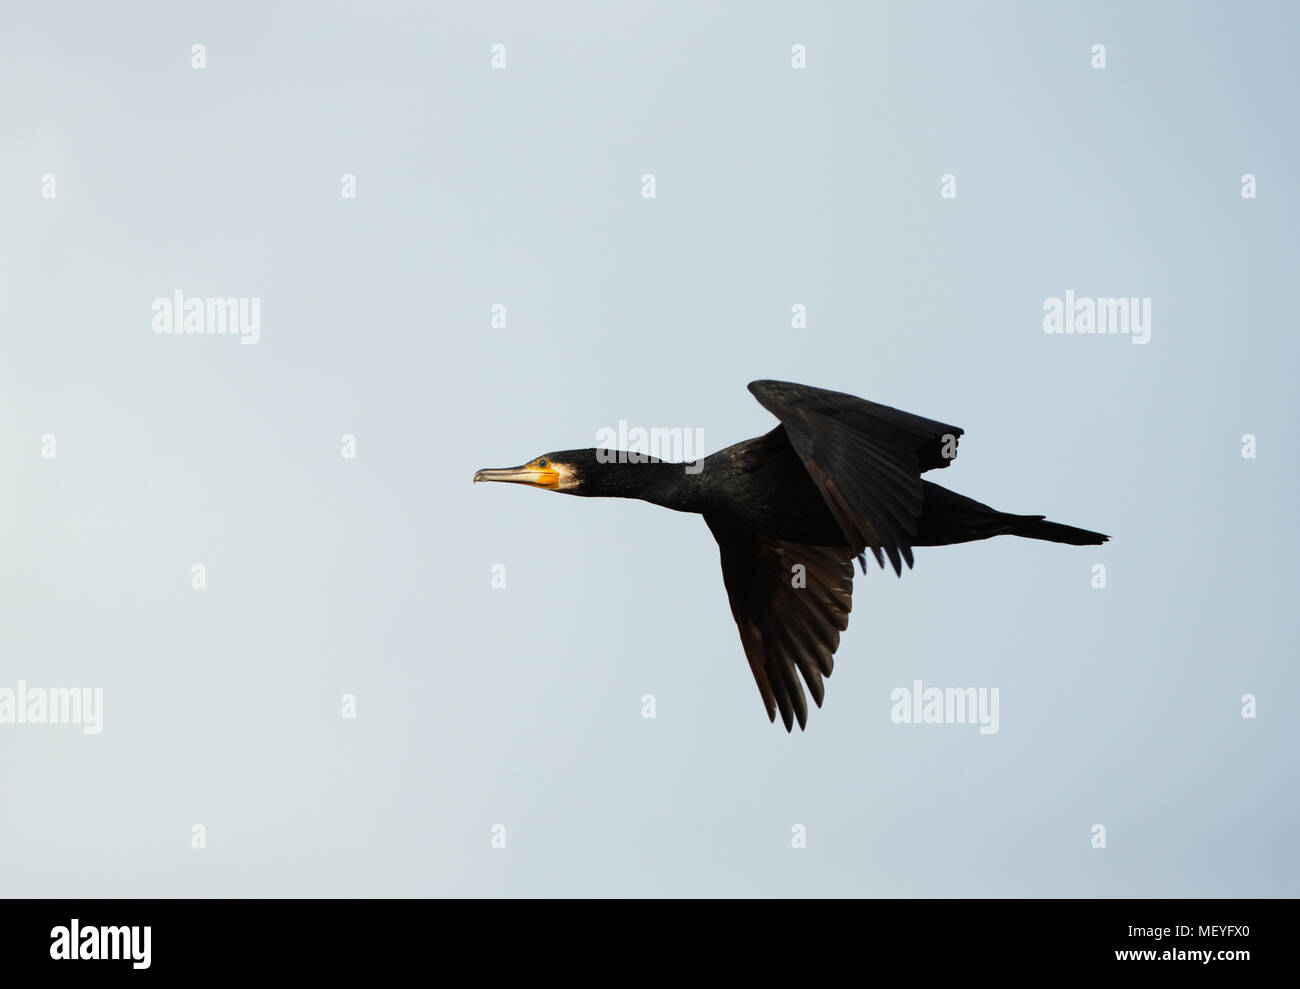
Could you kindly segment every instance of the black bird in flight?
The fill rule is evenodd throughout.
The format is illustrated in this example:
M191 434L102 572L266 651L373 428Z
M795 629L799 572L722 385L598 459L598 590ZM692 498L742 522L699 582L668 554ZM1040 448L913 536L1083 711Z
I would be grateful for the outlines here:
M520 483L580 496L635 498L678 511L701 514L719 544L724 581L741 640L770 721L779 710L787 731L806 725L807 705L799 674L819 707L851 606L854 558L865 572L868 549L883 569L886 558L900 577L903 563L913 567L913 547L953 544L1007 534L1071 545L1096 545L1108 541L1106 535L1044 520L1045 516L1006 514L921 478L926 471L949 467L963 429L841 393L787 382L759 380L748 388L781 423L771 432L720 450L691 467L637 455L625 458L592 449L549 453L516 468L478 470L472 480Z

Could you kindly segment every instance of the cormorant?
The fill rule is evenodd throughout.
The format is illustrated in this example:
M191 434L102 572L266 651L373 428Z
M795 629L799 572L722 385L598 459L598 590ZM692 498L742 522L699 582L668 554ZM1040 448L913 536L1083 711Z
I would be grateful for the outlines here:
M786 382L760 379L747 387L781 423L771 432L721 450L692 465L589 449L548 453L517 468L477 470L472 480L520 483L580 496L637 498L678 511L701 514L719 545L724 581L741 640L770 721L779 709L786 729L806 725L807 705L799 673L819 707L851 606L854 558L865 574L867 549L883 569L886 558L900 577L903 563L913 567L913 547L952 544L1006 534L1072 545L1101 545L1109 536L1044 520L1045 516L1006 514L921 478L924 472L949 467L963 429L842 393Z

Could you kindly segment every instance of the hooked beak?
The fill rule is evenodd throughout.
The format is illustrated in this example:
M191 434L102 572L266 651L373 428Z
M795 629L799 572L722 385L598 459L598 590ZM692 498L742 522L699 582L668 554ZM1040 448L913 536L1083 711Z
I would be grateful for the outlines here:
M517 483L553 489L558 483L558 474L554 470L527 465L517 467L498 469L482 469L475 472L472 482L498 482Z

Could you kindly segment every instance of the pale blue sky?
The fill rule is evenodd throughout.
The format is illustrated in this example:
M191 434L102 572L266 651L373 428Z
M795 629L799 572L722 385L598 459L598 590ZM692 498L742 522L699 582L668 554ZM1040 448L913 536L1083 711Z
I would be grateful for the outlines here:
M11 5L0 40L0 553L0 682L104 688L104 731L0 724L0 890L13 895L498 895L1273 896L1297 894L1295 401L1297 11L1290 5L914 3L377 4ZM585 445L616 423L702 428L710 451L772 428L744 385L765 376L840 389L965 427L960 457L940 482L986 503L1111 533L1104 548L1005 539L918 552L914 572L862 576L824 706L792 737L766 720L727 607L714 545L702 521L648 506L469 484L473 470ZM261 298L261 341L154 335L151 302L175 292ZM1042 302L1065 293L1152 298L1152 342L1043 334ZM889 692L914 682L1000 688L1000 730L891 724ZM1240 197L1242 174L1257 175L1258 199ZM341 694L357 696L357 719L340 718ZM356 434L357 459L340 458L342 433ZM57 460L40 459L42 435L57 436ZM506 44L507 69L489 67L493 43ZM1258 436L1258 458L1241 458L1242 434ZM207 566L207 589L190 588L192 564ZM1258 696L1258 718L1240 717L1244 693ZM790 68L794 43L807 45L807 69ZM1107 588L1090 587L1092 564L1107 565ZM957 199L939 197L943 174L956 175ZM790 327L793 304L807 305L808 327ZM343 174L357 176L357 199L340 197Z

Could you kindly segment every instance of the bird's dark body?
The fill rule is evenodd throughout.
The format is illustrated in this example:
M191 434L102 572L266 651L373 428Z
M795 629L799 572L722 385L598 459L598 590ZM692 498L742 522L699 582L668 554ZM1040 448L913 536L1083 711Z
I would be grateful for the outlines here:
M1047 521L1043 516L1006 514L922 478L925 472L947 468L955 456L962 429L845 394L787 382L755 381L749 390L781 423L767 434L722 449L696 464L668 463L635 456L611 458L596 450L569 450L544 456L520 468L478 472L474 479L534 483L581 496L634 498L679 511L701 514L719 545L724 582L750 667L770 718L779 712L787 729L807 723L805 684L818 706L852 605L853 560L866 570L866 553L899 574L914 565L912 547L945 545L1008 535L1074 545L1098 545L1109 538L1100 533Z
M701 513L723 524L734 524L782 540L806 545L848 547L846 537L788 439L782 426L769 433L728 447L706 458L696 480L685 485L698 489L692 502L701 506ZM923 502L911 546L938 546L986 538L999 528L1002 513L934 483L922 479Z
M804 544L827 546L847 545L844 535L822 496L786 437L783 427L778 427L763 436L741 442L712 454L704 460L696 482L703 492L704 514L722 524L735 525L782 540Z

